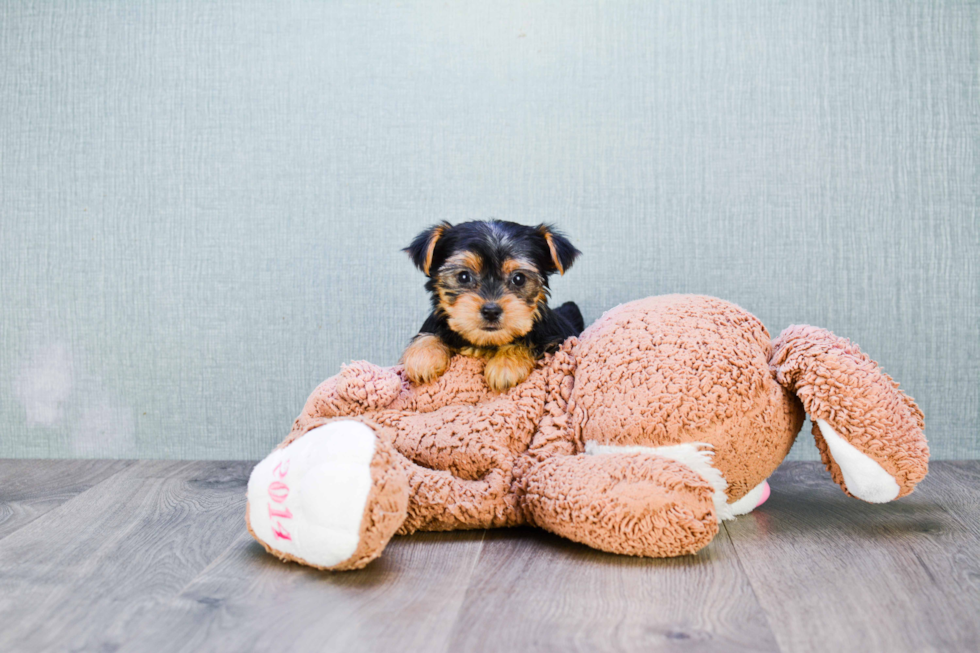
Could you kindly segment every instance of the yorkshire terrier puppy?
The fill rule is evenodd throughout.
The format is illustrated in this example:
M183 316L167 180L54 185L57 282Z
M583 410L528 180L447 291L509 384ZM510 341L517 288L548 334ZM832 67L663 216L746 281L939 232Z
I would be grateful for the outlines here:
M426 383L438 377L447 369L451 356L457 353L485 358L485 379L493 390L502 392L524 380L545 352L554 351L567 337L579 335L584 328L582 314L574 303L568 302L553 310L548 305L550 274L566 272L580 253L566 238L546 225L531 227L504 221L493 220L467 222L454 226L444 222L419 234L406 249L415 265L428 277L425 287L431 294L433 310L401 357L408 376L414 383Z

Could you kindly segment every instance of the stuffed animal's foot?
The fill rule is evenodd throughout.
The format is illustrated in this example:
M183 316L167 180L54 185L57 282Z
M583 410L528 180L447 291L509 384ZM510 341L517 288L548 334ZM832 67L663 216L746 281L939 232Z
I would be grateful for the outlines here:
M377 436L370 427L358 420L334 421L312 430L285 447L275 451L253 469L248 485L247 524L252 535L270 552L284 560L292 560L323 569L350 569L362 567L379 555L388 541L406 518L408 503L408 484L406 475L389 444Z
M760 506L768 500L770 496L771 490L767 481L763 481L739 499L729 504L732 517L748 514Z

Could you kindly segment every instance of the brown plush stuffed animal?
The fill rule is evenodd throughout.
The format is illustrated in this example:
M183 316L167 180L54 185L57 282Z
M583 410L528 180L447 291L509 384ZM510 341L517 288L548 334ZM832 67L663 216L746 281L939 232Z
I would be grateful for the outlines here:
M656 557L691 554L708 544L718 531L719 521L752 510L768 492L766 480L789 452L807 411L825 465L846 494L872 502L885 502L908 494L927 473L928 454L921 411L875 363L848 341L813 326L790 326L774 342L758 319L733 304L709 297L672 295L644 299L616 307L540 363L525 382L500 395L486 387L479 358L455 357L446 375L426 385L409 384L402 367L383 368L360 361L318 386L285 441L253 470L248 486L246 520L251 534L276 557L331 570L358 569L379 556L392 535L423 530L471 529L531 524L607 552Z

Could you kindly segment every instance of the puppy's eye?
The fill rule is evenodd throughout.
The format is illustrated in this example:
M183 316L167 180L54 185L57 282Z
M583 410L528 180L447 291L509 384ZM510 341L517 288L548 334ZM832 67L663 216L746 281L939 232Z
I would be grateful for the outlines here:
M523 286L527 280L525 275L521 273L515 273L511 278L511 282L514 286L519 287Z
M459 283L464 284L468 284L472 282L472 274L466 271L462 271L457 274L457 279Z

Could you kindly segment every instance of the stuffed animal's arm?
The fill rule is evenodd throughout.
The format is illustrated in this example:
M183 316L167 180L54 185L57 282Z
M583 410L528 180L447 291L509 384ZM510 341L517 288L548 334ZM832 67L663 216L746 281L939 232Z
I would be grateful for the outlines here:
M459 478L472 480L481 478L494 469L512 469L515 456L527 450L544 414L547 397L548 369L537 369L525 382L505 393L473 405L451 405L427 412L384 410L371 415L371 419L390 429L395 448L408 458L425 467L449 471Z
M463 528L483 528L513 524L516 513L516 502L510 490L513 477L513 463L505 464L489 470L479 478L465 479L446 469L433 469L406 455L395 445L395 463L405 470L409 483L409 497L408 516L398 532L404 535L419 530L449 530ZM335 418L311 417L300 427L296 427L277 449L286 447L308 432L335 420ZM396 438L395 430L374 417L360 419L376 431L378 437L393 445Z
M409 384L402 366L382 367L366 361L356 361L343 366L340 373L322 382L308 398L300 415L294 422L293 431L305 432L314 421L327 418L360 416L387 409L418 412L425 412L453 404L473 405L492 396L482 377L482 363L470 358L460 356L454 358L448 371L437 382L421 385Z
M288 441L293 439L328 418L359 416L372 411L381 409L393 403L402 391L404 380L393 368L384 368L365 361L356 361L342 367L340 373L322 382L308 398L300 415L295 419Z
M511 491L511 475L503 470L493 470L480 480L466 480L458 478L448 471L431 469L406 461L410 490L407 517L397 534L408 534L418 530L432 531L483 528L513 525L519 521L517 499Z

